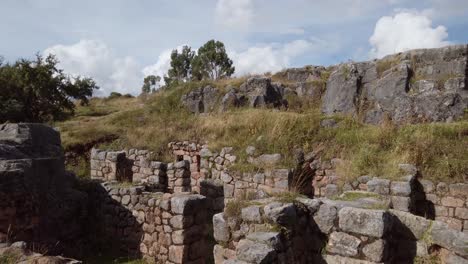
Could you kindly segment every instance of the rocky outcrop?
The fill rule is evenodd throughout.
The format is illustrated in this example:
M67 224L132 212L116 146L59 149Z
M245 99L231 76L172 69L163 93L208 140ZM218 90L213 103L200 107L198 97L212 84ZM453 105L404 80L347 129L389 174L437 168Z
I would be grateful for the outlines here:
M461 117L468 106L467 72L468 66L468 45L463 45L434 49L415 50L388 56L382 59L368 62L341 64L333 71L327 83L327 88L322 103L322 112L328 115L339 114L347 114L361 118L364 122L376 124L387 118L397 123L431 121L450 121Z
M75 180L73 175L65 171L63 154L60 142L60 136L58 132L48 126L40 124L6 124L0 126L0 168L0 242L22 240L55 246L59 240L61 246L80 237L85 218L87 214L86 207L87 194L74 189Z
M461 118L468 107L468 45L458 45L441 48L414 50L388 56L378 60L362 62L351 62L328 67L315 66L287 69L274 75L282 82L272 82L270 77L251 77L238 87L228 86L226 94L210 86L195 90L183 96L182 101L192 113L201 113L228 109L242 106L255 107L274 107L278 108L294 104L295 100L288 100L295 97L305 98L321 104L322 112L326 115L351 115L367 123L378 124L385 120L391 120L396 123L445 122Z
M190 112L195 113L199 113L210 112L214 110L216 105L219 100L220 95L219 91L215 88L211 86L207 86L192 91L182 97L182 102L187 108Z

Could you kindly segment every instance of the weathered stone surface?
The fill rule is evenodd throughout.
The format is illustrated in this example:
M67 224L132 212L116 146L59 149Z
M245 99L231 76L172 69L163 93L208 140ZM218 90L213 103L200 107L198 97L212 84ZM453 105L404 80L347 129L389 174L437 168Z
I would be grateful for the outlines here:
M343 231L355 233L380 238L390 229L392 223L390 214L382 210L370 210L355 208L348 207L340 210L338 214L339 216L339 226Z
M237 258L240 260L253 263L261 264L265 264L272 263L276 256L276 251L271 247L267 245L262 243L258 243L248 240L241 240L237 246L236 251Z
M261 77L251 77L245 82L240 86L239 90L240 94L248 99L249 106L254 107L261 107L269 105L276 107L280 107L283 103L283 99L284 87L271 82L271 78Z
M422 217L414 215L413 214L396 210L390 210L390 213L396 218L395 225L393 229L394 231L399 233L404 237L411 239L418 240L422 238L427 231L431 225L431 221ZM404 229L398 228L404 225ZM406 232L407 229L411 233Z
M171 211L176 214L190 214L194 212L196 211L194 210L200 210L204 208L203 206L206 204L206 197L205 197L201 195L188 195L182 194L184 195L177 195L171 198Z
M354 103L357 98L358 86L360 79L358 71L354 64L342 64L334 71L333 71L328 80L327 87L322 104L322 112L329 115L340 113L344 113L355 114L356 112Z
M223 213L218 213L213 216L213 228L214 234L213 234L216 241L220 241L225 242L229 241L230 236L228 223L226 221Z
M401 196L409 196L411 193L411 187L409 182L392 182L391 185L391 193L392 195Z
M329 234L331 231L334 225L335 220L338 216L338 212L337 208L331 205L327 204L321 204L318 211L314 216L314 218L313 218L317 225L319 229L322 233Z
M264 207L264 212L266 217L275 223L278 223L282 225L289 225L293 224L296 220L296 211L295 206L291 203L286 204L276 203L272 203L267 205Z
M366 257L368 259L375 262L381 262L384 258L385 248L385 244L386 244L385 240L379 239L375 241L364 246L362 250L363 253Z
M337 66L329 78L326 91L322 101L322 111L326 114L342 113L363 116L364 121L370 123L379 123L383 121L385 116L397 123L427 121L450 121L461 117L468 103L467 96L464 91L466 83L467 45L459 45L435 49L427 49L413 50L385 57L379 60L370 62L348 63ZM418 75L418 80L413 79Z
M248 207L242 208L241 212L241 216L244 221L260 223L262 222L261 212L260 211L260 207L258 206L250 206Z
M411 202L409 197L392 196L391 199L391 204L393 209L402 211L409 212L410 210L410 202Z
M341 255L342 256L350 256L350 257L358 255L358 249L361 243L361 240L351 235L341 232L333 232L330 236L328 241L327 248L328 252Z
M205 86L207 87L200 88L192 91L187 94L183 95L181 99L182 103L193 113L203 113L208 112L213 110L220 96L218 89L210 86Z
M277 164L281 161L282 157L281 154L264 154L262 155L261 155L254 160L254 163L258 165L259 166L273 166Z
M431 227L430 233L433 243L441 246L459 255L464 257L468 257L468 234L451 229L447 227L447 225L440 222L434 221Z
M390 180L384 179L373 178L373 179L367 182L367 191L377 193L383 195L388 195L390 190Z
M281 239L281 234L277 232L253 232L255 233L251 233L246 236L246 239L256 242L265 244L275 249L276 250L281 250L283 247Z
M373 262L352 258L339 256L335 255L326 255L325 254L324 259L327 264L376 264Z

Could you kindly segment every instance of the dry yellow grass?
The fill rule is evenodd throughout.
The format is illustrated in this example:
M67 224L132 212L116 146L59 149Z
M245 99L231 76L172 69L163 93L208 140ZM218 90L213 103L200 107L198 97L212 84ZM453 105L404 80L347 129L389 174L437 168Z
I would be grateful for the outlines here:
M320 128L320 122L323 117L316 105L308 105L304 108L286 111L263 109L240 108L224 113L212 113L204 115L192 115L180 103L181 94L207 83L189 83L151 95L147 99L137 98L127 99L121 98L110 100L98 99L92 100L90 106L79 108L77 112L86 113L85 108L104 109L112 109L111 113L104 115L78 116L67 121L55 124L60 128L65 149L70 149L75 145L98 141L106 136L113 135L119 138L110 143L106 143L103 147L119 149L126 147L133 147L150 149L156 152L161 160L168 160L167 143L171 141L192 140L207 144L215 150L225 146L232 146L239 157L239 167L246 166L245 148L249 145L253 145L262 153L282 153L286 158L281 166L293 166L292 151L296 148L302 148L306 151L310 151L320 146L324 150L320 153L324 159L340 157L347 161L339 168L340 174L351 179L364 174L372 174L387 177L397 176L397 164L408 162L418 165L422 170L424 177L435 180L462 182L468 177L468 120L446 124L442 123L408 125L397 127L387 123L381 126L366 125L347 117L334 117L340 122L337 128ZM226 80L223 85L230 83Z

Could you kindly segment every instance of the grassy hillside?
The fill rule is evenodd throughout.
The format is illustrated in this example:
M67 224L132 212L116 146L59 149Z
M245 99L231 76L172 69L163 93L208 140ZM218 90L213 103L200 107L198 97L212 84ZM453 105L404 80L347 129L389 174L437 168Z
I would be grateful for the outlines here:
M283 165L292 166L291 154L294 148L299 147L307 151L320 149L323 158L339 157L348 160L339 169L341 174L351 178L365 174L371 174L388 177L396 177L398 163L408 162L416 164L421 168L425 178L453 182L463 182L468 176L468 119L452 123L442 123L396 126L388 122L380 126L362 124L348 117L340 116L333 117L340 123L337 128L320 128L320 121L324 118L320 112L318 103L301 101L302 106L286 111L263 109L242 108L223 113L212 113L204 115L194 115L185 110L180 101L181 95L192 89L208 84L193 82L159 92L144 98L93 99L88 107L78 106L76 116L67 121L56 124L62 132L62 140L66 150L76 149L77 146L97 143L103 147L117 149L132 147L155 150L161 160L168 160L166 148L169 141L194 140L205 143L214 149L219 149L224 146L233 146L241 160L239 168L247 164L243 161L246 146L252 145L264 153L282 153L287 157ZM211 84L222 90L229 84L237 86L245 79L234 79ZM80 164L74 164L79 174L84 175L89 171L82 160Z

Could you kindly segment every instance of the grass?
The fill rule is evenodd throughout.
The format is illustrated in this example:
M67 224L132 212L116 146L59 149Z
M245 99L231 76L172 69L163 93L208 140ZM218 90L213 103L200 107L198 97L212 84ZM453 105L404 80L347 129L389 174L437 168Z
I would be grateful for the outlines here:
M307 198L307 197L297 192L283 192L279 193L275 193L271 195L276 198L275 200L282 203L292 203L296 201L296 199L301 198Z
M376 65L376 69L378 78L379 78L383 77L383 73L395 66L399 64L401 62L401 58L398 56L391 56L391 57L377 61Z
M361 192L353 191L349 191L344 193L341 195L339 195L331 198L333 199L331 200L351 201L354 201L365 198L380 198L380 195L375 193Z
M0 264L13 264L18 263L21 258L21 256L18 252L12 251L8 252L6 252L2 255L0 257Z
M65 150L72 150L74 146L97 142L98 146L112 149L133 148L149 149L155 152L156 158L162 161L172 160L167 147L167 142L187 140L207 143L212 150L219 150L225 146L233 146L238 159L235 166L237 170L251 171L258 169L246 162L247 158L245 148L250 145L256 147L258 153L280 153L285 157L278 167L289 168L295 167L292 153L295 148L302 148L305 152L322 149L320 156L325 160L337 157L347 160L337 169L344 179L351 180L361 175L368 174L390 178L399 176L397 167L398 163L413 163L419 167L424 178L436 181L463 182L468 175L468 119L451 123L437 123L394 126L390 122L379 126L363 124L349 116L333 116L339 125L332 128L320 128L320 121L325 118L321 113L318 105L307 105L300 109L290 109L286 111L267 109L238 108L224 113L215 112L203 115L193 115L182 106L180 99L182 95L209 82L191 82L158 92L145 98L119 98L111 100L95 99L91 101L91 105L105 105L118 110L102 116L77 116L67 121L55 124L60 129ZM222 80L217 86L242 83L242 79ZM103 139L116 137L115 140L99 143Z

